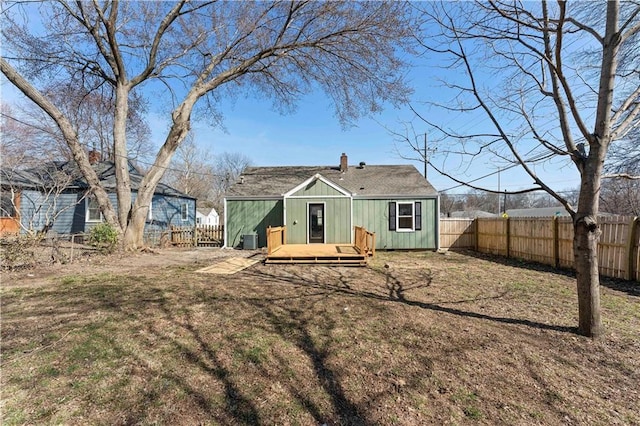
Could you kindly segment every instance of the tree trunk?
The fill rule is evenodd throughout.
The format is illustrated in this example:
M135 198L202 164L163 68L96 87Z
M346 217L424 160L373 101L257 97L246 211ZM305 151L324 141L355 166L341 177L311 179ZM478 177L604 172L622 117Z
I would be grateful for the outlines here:
M123 240L124 250L135 250L143 245L144 228L150 203L156 187L170 163L172 157L179 145L186 137L190 129L190 114L196 101L199 97L197 93L191 93L187 98L173 113L173 124L163 145L159 150L154 163L140 182L137 196L130 211L130 216Z
M116 192L118 203L118 219L120 224L123 229L127 230L131 207L131 184L130 180L128 155L126 145L126 129L128 110L128 102L129 88L118 82L116 89L116 101L113 130L114 146L114 158L116 182Z
M598 239L600 232L595 217L583 217L574 221L574 247L575 265L577 280L578 307L579 313L579 333L586 336L596 338L603 334L600 310L600 296L598 262Z
M600 296L598 262L598 239L600 235L600 229L597 222L597 217L599 210L599 195L604 161L609 141L593 136L589 142L590 152L583 162L578 210L573 218L574 228L574 255L577 280L577 287L579 314L579 332L583 335L596 338L603 334L600 311Z
M123 237L123 245L126 250L134 250L143 247L144 243L144 230L148 209L147 207L142 209L132 209L131 219L129 221ZM136 199L136 204L139 202Z

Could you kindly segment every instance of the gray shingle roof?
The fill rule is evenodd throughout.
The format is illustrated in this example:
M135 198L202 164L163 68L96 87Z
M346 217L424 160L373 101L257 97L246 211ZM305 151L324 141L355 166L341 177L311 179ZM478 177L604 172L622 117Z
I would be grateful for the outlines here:
M30 188L46 188L56 184L56 178L60 182L69 180L69 184L65 188L70 190L87 189L88 185L79 171L75 163L68 161L56 161L45 163L39 166L25 170L2 170L2 182L21 187ZM92 165L106 191L115 191L116 186L115 173L115 166L113 162L105 161ZM159 194L184 198L194 198L179 191L167 185L160 183L156 187L155 194ZM131 187L136 192L143 177L132 165L130 171ZM59 173L64 173L66 177L63 181L56 177Z
M226 194L227 198L240 197L278 197L289 191L315 175L319 174L324 178L355 196L436 196L438 191L411 165L368 165L364 167L349 166L346 172L341 173L338 167L326 166L290 166L268 167L251 167L244 169L242 183L238 182L233 185Z

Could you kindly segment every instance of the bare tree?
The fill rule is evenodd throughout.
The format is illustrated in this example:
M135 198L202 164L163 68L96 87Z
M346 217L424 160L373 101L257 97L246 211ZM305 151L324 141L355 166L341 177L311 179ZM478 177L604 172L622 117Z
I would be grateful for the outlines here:
M13 169L33 166L44 160L51 160L56 158L56 146L51 143L51 135L46 135L46 130L42 127L33 126L28 117L20 111L12 106L5 103L0 103L0 131L2 135L0 139L0 158L3 168Z
M230 188L234 184L238 181L244 169L252 165L252 160L245 155L238 153L231 153L225 152L215 157L215 176L213 188L213 198L214 206L218 212L222 212L224 195Z
M19 20L18 8L4 7L3 44L7 52L0 61L0 69L5 77L48 114L58 125L73 156L96 196L107 221L122 229L125 249L142 245L142 233L150 200L175 151L189 132L192 114L197 103L214 107L219 99L249 92L271 98L278 109L287 112L305 92L319 88L334 102L338 119L345 121L379 110L382 102L404 102L409 91L402 79L403 69L402 52L411 47L410 31L414 26L411 10L402 2L174 2L70 2L61 0L39 5L43 27L30 32ZM71 78L88 92L109 84L115 95L113 131L118 203L117 215L89 164L87 156L69 119L54 101L37 88L47 76L64 79ZM143 87L167 88L165 104L172 104L171 127L151 166L142 181L133 205L127 164L126 121L131 93Z
M200 148L195 144L193 132L189 134L178 148L169 168L166 173L163 180L169 185L182 192L198 199L198 202L213 199L215 176L215 172L213 164L213 159L210 152L206 149Z
M113 127L114 105L112 97L107 93L98 92L82 93L82 87L68 82L54 85L43 90L43 94L55 102L73 125L82 146L88 151L99 152L101 160L114 160ZM29 133L29 140L23 139L20 144L29 151L32 158L41 160L56 159L72 160L72 156L68 146L54 121L40 108L31 101L24 105L4 106L3 119L21 128L23 134ZM145 119L147 110L146 103L139 95L133 94L127 120L127 157L133 161L144 160L154 150L150 140L150 129Z
M634 128L629 131L625 139L616 144L612 145L605 167L606 174L602 176L608 180L640 180L640 123L636 122ZM628 183L614 183L611 185L629 185L633 186L635 184L626 182Z
M600 194L600 202L604 211L615 214L624 215L640 216L640 179L623 179L607 179L603 180L602 187ZM626 170L622 169L623 173L630 176L636 176L640 175L637 170Z
M544 190L563 205L572 216L575 230L574 246L579 308L579 330L582 334L596 337L602 334L597 251L599 196L605 161L611 144L624 138L637 126L640 113L640 86L638 80L640 66L640 3L612 1L606 3L554 2L529 3L500 1L489 2L428 4L423 9L427 34L423 39L424 46L439 59L450 60L445 65L446 76L441 85L452 92L452 99L429 103L431 108L442 109L458 119L451 123L437 123L424 113L417 112L438 145L439 160L431 158L429 163L439 172L460 183L472 181L449 167L454 158L467 171L472 163L493 164L498 168L520 167L531 179L534 185L517 192ZM554 190L539 175L537 166L546 162L548 168L572 163L581 177L578 206L571 204L563 194ZM411 144L413 138L405 137L406 143ZM478 188L475 182L467 185Z

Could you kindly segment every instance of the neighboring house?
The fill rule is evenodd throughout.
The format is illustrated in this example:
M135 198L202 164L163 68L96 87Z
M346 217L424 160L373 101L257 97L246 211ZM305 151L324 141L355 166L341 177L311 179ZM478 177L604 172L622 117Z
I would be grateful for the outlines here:
M492 213L480 210L469 210L467 211L454 211L449 213L446 217L453 218L468 218L473 219L478 218L482 218L499 217L499 215Z
M339 167L250 167L245 170L237 183L232 186L225 197L225 247L238 247L243 235L258 233L258 247L266 247L266 229L270 226L286 226L286 244L324 243L329 244L353 243L354 226L362 226L376 234L376 249L437 249L438 237L439 198L437 192L412 165L366 165L362 163L356 167L347 165L347 156L342 154Z
M2 189L0 193L2 218L0 233L32 230L37 231L52 230L60 234L74 234L87 232L95 225L102 222L103 218L95 198L88 194L88 185L73 162L50 162L34 168L16 171L0 169L0 182ZM150 230L166 229L172 225L185 226L193 226L195 222L196 200L164 184L158 184L152 200L145 229ZM117 208L115 168L111 161L94 162L93 166L113 205ZM137 195L138 186L143 177L130 163L130 173L133 201Z
M213 208L197 208L196 213L196 225L216 226L220 226L220 218L218 212Z
M506 210L506 215L509 217L542 217L565 216L570 216L566 209L562 206L556 206L554 207L531 208L519 209L510 209Z

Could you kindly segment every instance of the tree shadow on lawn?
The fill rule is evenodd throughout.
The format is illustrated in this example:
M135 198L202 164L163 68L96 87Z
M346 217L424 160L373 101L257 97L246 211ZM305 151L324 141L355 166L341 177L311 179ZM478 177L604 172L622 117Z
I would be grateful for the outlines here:
M575 279L576 275L574 270L569 268L555 268L552 266L536 262L515 258L509 258L502 256L477 252L472 250L462 249L452 251L459 254L511 267L518 268L547 273L563 276ZM622 292L632 296L640 297L640 282L631 280L626 280L603 276L600 276L600 284L604 287L608 288L612 290Z
M317 324L320 319L313 315L305 318L306 313L284 303L275 307L271 300L253 299L253 305L263 313L270 327L264 331L271 332L275 331L281 338L292 343L311 361L314 374L324 394L329 397L333 411L337 417L325 412L313 399L295 386L289 385L288 390L308 412L318 424L327 424L364 425L374 424L366 419L366 412L348 398L345 391L340 383L340 374L329 367L328 359L331 354L329 345L331 341L330 333L334 326L332 319L325 316L323 320L324 326L319 332L320 336L315 338L310 330L313 324ZM285 364L288 360L280 359L281 363ZM315 340L323 340L325 345Z
M228 424L260 424L259 412L252 402L242 394L240 386L233 381L231 372L222 363L215 352L205 341L189 321L178 318L176 314L184 312L186 304L172 302L167 296L170 291L140 277L125 277L130 280L139 281L134 285L91 282L78 285L58 285L52 290L45 292L34 292L26 296L20 295L31 306L27 314L31 319L36 318L41 335L64 335L59 341L65 340L65 344L58 344L53 350L60 351L60 356L69 358L76 347L81 348L91 339L100 341L100 348L112 355L91 354L91 356L117 356L119 366L129 370L121 378L126 381L137 371L145 387L135 390L131 388L106 397L118 399L110 409L112 415L121 411L117 423L130 424L146 423L150 420L151 410L161 400L167 383L172 383L176 390L185 394L208 418ZM150 364L146 359L153 359L157 344L151 346L138 334L143 330L163 345L170 347L169 361L174 362L177 353L179 358L194 366L221 384L224 390L226 409L220 410L202 390L189 383L189 376L169 368L159 359L161 365ZM10 347L5 337L3 344L5 364L10 364L27 356L19 347ZM68 380L77 381L90 380L91 373L85 373L84 368L94 368L93 361L90 356ZM157 320L163 320L182 331L176 335L155 326ZM74 397L84 399L89 406L101 403L94 399L93 392L89 391L86 395ZM7 337L30 332L17 325L15 332L10 326ZM189 336L188 341L196 343L197 349L190 349L180 337ZM13 302L5 297L2 304L5 309ZM52 348L56 343L43 342L42 347ZM114 372L107 368L103 373L110 375ZM107 423L116 420L102 418ZM88 386L100 388L99 383ZM111 324L115 324L115 331L111 331ZM92 319L92 314L97 314L96 319Z
M295 285L299 285L331 293L337 293L353 297L370 299L380 301L387 301L399 303L424 309L458 316L514 325L522 325L533 328L574 334L579 335L577 327L564 326L544 323L523 319L495 316L471 311L467 311L424 301L407 299L406 292L412 290L429 286L433 278L430 273L424 277L425 282L413 283L410 287L403 283L400 277L396 276L393 271L386 270L385 272L369 269L384 276L385 284L384 293L367 290L357 290L348 285L348 280L342 277L340 286L331 285L326 283L321 274L317 274L314 278L310 280L308 274L297 276L284 276L277 274L270 274L263 270L255 273L257 278L279 279ZM471 302L486 299L498 299L504 296L506 292L499 295L485 298L477 298L466 300L447 302L449 304Z
M215 350L208 344L199 331L192 323L185 313L185 320L179 320L174 314L174 310L163 304L161 308L166 318L173 324L183 329L197 343L199 351L191 349L175 338L168 337L162 330L149 329L160 338L168 341L184 355L186 360L210 376L221 382L224 388L225 401L227 414L231 417L231 421L235 424L257 425L261 423L258 409L253 402L244 396L240 386L233 381L231 371L224 366ZM219 417L214 414L213 408L204 394L187 384L185 380L178 375L174 375L173 380L180 385L189 394L195 398L200 408L214 418Z
M463 317L566 333L577 334L577 328L546 324L529 320L493 316L411 299L407 295L412 291L431 286L432 277L430 271L421 282L413 282L408 286L391 271L381 272L369 269L375 276L370 290L359 288L349 283L355 277L344 275L339 267L310 267L303 269L278 265L278 269L259 267L246 269L242 274L266 286L281 286L286 283L300 289L293 294L267 296L243 297L242 301L251 303L267 320L270 327L267 332L275 332L283 339L292 343L311 361L315 375L323 391L330 399L333 412L337 418L330 418L329 423L361 425L376 424L376 419L371 418L369 408L376 406L376 401L386 398L398 389L393 388L369 395L369 390L364 390L365 402L356 403L343 388L341 374L329 365L332 319L326 311L316 310L312 307L332 296L338 296L382 302L390 302ZM318 423L327 423L327 414L308 397L291 385L289 391ZM310 332L310 327L316 326L320 320L318 312L324 313L321 339ZM456 301L447 303L463 303L504 297L504 293L494 296ZM305 311L292 303L300 299L309 299L304 303ZM433 364L432 360L424 359L422 364L428 371ZM421 356L422 349L408 348L415 356ZM405 330L408 334L420 332ZM346 267L343 271L354 269Z

